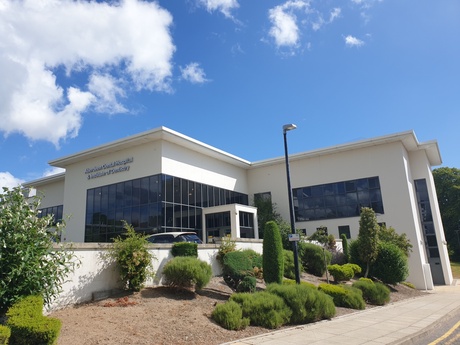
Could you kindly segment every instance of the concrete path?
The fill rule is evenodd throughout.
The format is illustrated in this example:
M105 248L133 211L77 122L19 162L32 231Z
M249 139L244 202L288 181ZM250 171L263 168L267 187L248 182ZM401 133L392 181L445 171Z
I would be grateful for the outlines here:
M452 286L437 286L425 296L415 298L395 303L382 307L377 307L357 312L317 323L295 327L227 343L223 345L248 345L253 344L276 345L298 345L302 344L315 345L326 344L331 345L380 344L401 344L415 338L428 331L444 318L454 315L460 308L460 285L456 284Z

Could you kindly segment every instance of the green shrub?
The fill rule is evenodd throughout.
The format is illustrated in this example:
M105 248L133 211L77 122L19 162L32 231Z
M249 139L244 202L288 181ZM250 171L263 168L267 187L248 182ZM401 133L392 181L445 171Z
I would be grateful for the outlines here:
M211 317L215 321L220 325L225 328L231 330L240 330L246 328L250 322L249 318L243 318L242 307L237 303L233 301L229 301L223 304L218 304L212 313Z
M394 285L405 280L408 275L408 263L407 258L403 251L399 247L394 244L385 242L381 242L379 245L379 251L376 260L372 266L370 273L372 276L380 280L384 283Z
M288 279L284 278L282 284L285 285L295 285L298 283L294 280L292 279ZM314 288L316 289L316 285L315 284L300 280L300 285L302 285Z
M359 239L357 239L349 242L349 262L358 265L362 270L363 272L366 268L366 264L360 259L359 254Z
M0 326L0 345L7 345L9 341L9 339L11 335L11 330L7 326L1 325Z
M334 316L336 311L332 298L317 290L316 288L301 284L291 285L268 284L266 291L279 296L283 298L285 302L290 308L292 312L290 323L295 324L309 323L323 319L328 319Z
M3 193L0 198L0 241L1 245L0 264L0 315L4 314L13 304L21 298L33 294L41 295L48 306L62 290L62 285L66 278L78 265L78 261L73 252L68 250L72 247L68 244L57 243L64 228L64 223L55 224L52 214L39 219L38 212L40 205L40 197L26 199L23 194L21 188L17 187L12 189L3 188ZM55 231L49 231L52 225Z
M200 290L208 284L212 276L212 270L210 265L205 262L193 257L184 257L180 256L172 259L163 267L163 274L165 278L165 285L174 287L185 288L190 288L194 286L196 290Z
M221 265L223 266L223 260L226 254L230 252L236 251L236 241L232 240L230 236L222 237L222 241L219 247L218 252L216 258Z
M384 305L389 302L390 298L390 291L388 287L383 284L378 282L374 283L372 280L364 278L366 279L361 279L353 283L353 287L358 289L362 291L362 294L365 301L371 304L378 305Z
M329 295L333 298L335 306L348 308L361 310L365 308L365 303L362 294L361 290L343 285L334 285L322 283L318 287L319 290Z
M234 301L242 306L243 313L243 317L248 317L252 325L260 326L271 329L277 328L289 322L292 312L281 297L264 291L251 294L245 293L235 293L230 297L230 301Z
M7 325L11 330L10 344L15 345L28 345L32 344L49 345L55 344L61 328L61 322L59 319L46 317L42 315L43 305L43 298L40 296L28 296L16 302L12 307L10 307L6 315L8 316Z
M243 253L248 256L252 263L252 267L255 268L255 267L262 268L263 266L263 258L261 254L257 252L252 249L247 248L242 250Z
M188 256L197 258L198 256L198 245L197 243L185 242L177 242L179 243L174 243L171 250L171 253L173 257L182 256Z
M413 246L405 233L400 235L396 233L395 229L391 227L387 228L385 226L381 226L379 234L379 240L383 242L387 242L395 244L399 248L403 251L407 258L412 250Z
M147 246L149 243L144 235L137 233L132 226L124 222L124 229L127 231L124 237L117 236L114 240L113 246L109 249L108 256L116 261L121 280L124 288L134 291L139 291L143 286L148 277L153 276L152 261L155 257L148 251Z
M327 268L329 272L333 277L335 282L345 281L349 281L354 275L354 270L348 265L340 265L334 264L336 265L328 265Z
M284 276L285 278L294 279L296 278L295 272L295 268L294 257L293 251L284 249L283 251L284 265ZM299 273L303 271L303 268L299 259Z
M246 252L238 251L234 251L226 254L223 259L223 276L224 280L230 288L236 291L240 283L244 277L249 275L253 275L253 265L250 257Z
M266 223L264 228L263 251L263 259L264 279L266 283L281 283L283 278L284 270L283 250L281 237L278 225L274 221L270 221Z
M256 290L256 278L252 276L245 276L241 281L237 288L237 292L255 292Z
M319 277L323 276L326 271L326 266L330 264L332 256L332 254L328 251L319 246L312 243L299 242L299 249L301 261L304 268L307 272L314 275ZM325 261L325 255L326 257L326 264Z
M348 240L345 234L343 234L340 236L342 240L342 246L343 252L345 259L346 263L348 263L349 259L349 251Z
M413 283L407 282L401 282L401 284L413 289L416 289L415 285L411 284Z

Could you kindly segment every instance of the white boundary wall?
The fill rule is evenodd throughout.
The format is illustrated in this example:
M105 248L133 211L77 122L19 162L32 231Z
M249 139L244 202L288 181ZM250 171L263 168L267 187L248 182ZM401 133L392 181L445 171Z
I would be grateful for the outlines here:
M92 301L94 294L104 297L109 295L113 292L122 288L119 278L115 263L107 258L108 249L112 244L84 243L73 244L72 250L80 263L73 273L67 277L66 281L62 286L63 291L53 302L47 310L48 312L68 306ZM154 286L161 285L162 270L164 266L172 257L171 252L172 244L157 244L149 246L149 250L155 257L152 263L156 275L153 279L146 282L146 286ZM212 268L213 276L217 276L222 274L220 264L216 261L216 256L219 248L219 244L200 244L198 247L198 258L210 264ZM236 241L237 249L252 249L259 253L262 253L262 240L246 239L239 239Z

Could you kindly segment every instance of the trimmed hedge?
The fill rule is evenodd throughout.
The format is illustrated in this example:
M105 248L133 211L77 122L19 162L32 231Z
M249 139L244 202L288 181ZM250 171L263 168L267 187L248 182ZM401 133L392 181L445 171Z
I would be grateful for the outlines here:
M270 221L265 224L264 230L263 247L263 259L264 279L266 283L282 283L284 272L284 267L283 248L281 236L279 228L275 221Z
M177 242L179 243L174 243L171 249L171 253L173 257L184 256L194 257L197 258L198 256L198 247L197 243L187 242Z
M322 283L318 286L318 290L322 291L332 297L334 301L335 306L348 308L361 310L365 309L365 303L362 294L361 290L343 285L334 285Z
M348 281L352 279L356 274L361 273L361 267L355 264L348 264L340 265L337 264L333 265L328 265L327 268L330 274L334 277L334 281L337 282L344 281Z
M215 321L220 325L225 328L231 330L240 330L246 328L250 322L249 318L243 318L243 314L242 307L237 303L233 301L229 301L223 304L218 304L212 313L211 317Z
M279 296L283 298L285 302L290 308L293 311L290 319L290 324L300 324L314 322L319 320L332 318L335 315L336 311L332 298L324 293L319 291L314 287L299 284L291 285L269 284L266 290L268 292Z
M212 276L212 270L209 264L196 258L179 256L174 258L167 263L163 269L163 274L165 277L165 285L182 288L189 288L194 286L196 290L200 290L208 284Z
M10 308L6 314L8 318L7 325L11 330L10 345L28 345L32 344L51 345L55 343L59 335L61 327L61 322L59 319L43 316L43 298L40 296L27 296L17 302Z
M378 305L384 305L390 301L390 289L383 284L378 282L374 283L371 279L362 278L361 279L353 283L353 287L358 289L362 291L363 296L364 300L371 304Z
M229 301L234 301L242 306L243 316L249 318L252 325L260 326L271 329L278 328L289 322L292 312L281 297L264 291L251 294L245 293L235 293L230 297Z
M408 275L408 259L404 253L397 245L387 242L381 242L379 245L379 250L376 261L374 263L371 268L370 274L384 283L394 285L404 281Z

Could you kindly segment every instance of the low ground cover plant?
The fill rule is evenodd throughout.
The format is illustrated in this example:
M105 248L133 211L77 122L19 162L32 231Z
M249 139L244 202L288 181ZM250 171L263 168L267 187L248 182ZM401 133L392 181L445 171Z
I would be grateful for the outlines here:
M379 305L384 305L390 301L390 289L383 284L379 282L375 282L370 279L366 278L360 278L358 281L354 282L352 286L362 291L363 299L370 304Z
M184 288L195 288L195 290L199 290L205 287L209 282L212 276L212 270L210 264L193 257L183 256L179 256L170 260L163 269L163 273L165 280L164 284L171 287Z
M322 283L318 285L318 290L322 291L332 297L334 302L335 306L361 310L365 309L365 302L363 298L361 290L349 286L343 285L335 285Z
M351 280L355 275L361 273L361 267L355 264L351 264L347 263L349 264L340 265L336 264L332 265L328 265L327 268L330 274L334 277L334 281L336 282L347 281Z
M263 291L251 294L247 293L236 293L231 296L229 300L240 304L242 308L243 316L249 318L251 325L261 326L266 328L273 329L278 328L289 322L292 312L282 298L276 295Z
M279 296L283 298L286 304L290 307L292 314L289 323L292 324L301 324L308 323L324 319L329 319L335 315L336 311L332 298L324 293L311 286L299 284L293 285L270 284L267 287L266 291Z
M238 330L246 328L250 323L250 319L246 317L243 317L243 313L241 305L233 301L229 301L222 304L218 304L212 313L211 317L215 321L220 325L225 328L231 330Z

